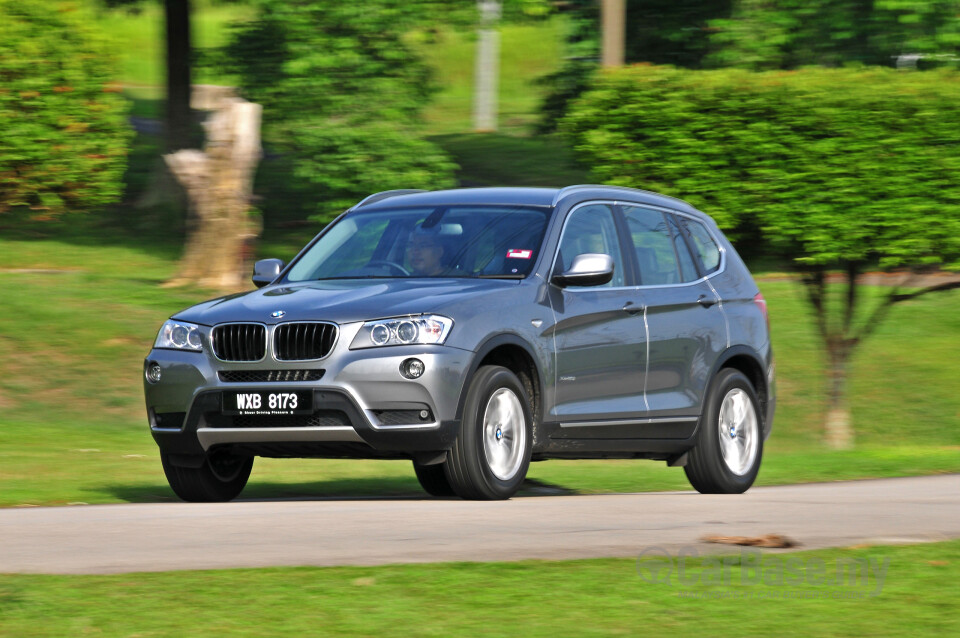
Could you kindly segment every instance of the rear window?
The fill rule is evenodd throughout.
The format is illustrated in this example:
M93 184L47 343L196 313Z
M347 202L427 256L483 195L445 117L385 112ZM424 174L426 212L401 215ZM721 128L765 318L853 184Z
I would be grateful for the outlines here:
M693 220L685 217L679 217L680 222L689 233L693 246L694 250L697 254L704 269L705 274L709 274L717 271L720 265L720 261L721 257L719 248L704 225L699 222Z

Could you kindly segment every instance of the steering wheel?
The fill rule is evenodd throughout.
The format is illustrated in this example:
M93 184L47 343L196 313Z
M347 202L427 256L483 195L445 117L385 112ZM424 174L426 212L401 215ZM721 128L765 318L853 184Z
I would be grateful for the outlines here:
M366 267L377 266L386 266L400 273L404 276L409 276L410 272L406 270L403 266L395 262L387 260L373 260L367 263Z

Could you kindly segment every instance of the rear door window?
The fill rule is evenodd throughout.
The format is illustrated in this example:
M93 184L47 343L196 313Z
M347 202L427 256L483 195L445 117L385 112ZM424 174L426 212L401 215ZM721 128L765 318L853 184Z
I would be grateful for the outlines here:
M660 211L634 206L623 206L623 210L638 265L640 277L640 285L663 285L684 283L686 273L682 271L681 262L676 249L675 239L668 225L667 217ZM687 269L691 268L692 264L688 262Z

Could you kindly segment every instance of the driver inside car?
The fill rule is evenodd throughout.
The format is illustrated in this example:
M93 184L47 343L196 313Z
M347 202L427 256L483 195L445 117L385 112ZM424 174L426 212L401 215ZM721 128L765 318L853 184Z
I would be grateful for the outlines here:
M412 276L428 277L439 276L445 271L441 261L444 255L444 248L436 234L417 229L412 235L406 249L406 254Z

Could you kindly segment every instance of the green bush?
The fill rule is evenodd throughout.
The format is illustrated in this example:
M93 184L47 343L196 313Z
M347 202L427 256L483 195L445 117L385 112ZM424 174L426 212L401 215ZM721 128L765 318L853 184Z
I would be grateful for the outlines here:
M37 216L52 216L63 212L89 210L117 200L122 195L127 149L132 134L127 122L128 102L109 84L117 72L107 41L94 27L89 15L76 3L45 0L0 0L0 130L0 212L30 211Z
M582 158L603 182L651 189L684 198L710 214L726 229L756 227L769 248L803 266L875 263L885 267L933 264L958 265L960 246L960 75L952 71L900 72L888 69L804 69L796 72L686 71L663 67L637 66L596 75L592 88L577 101L561 125Z

